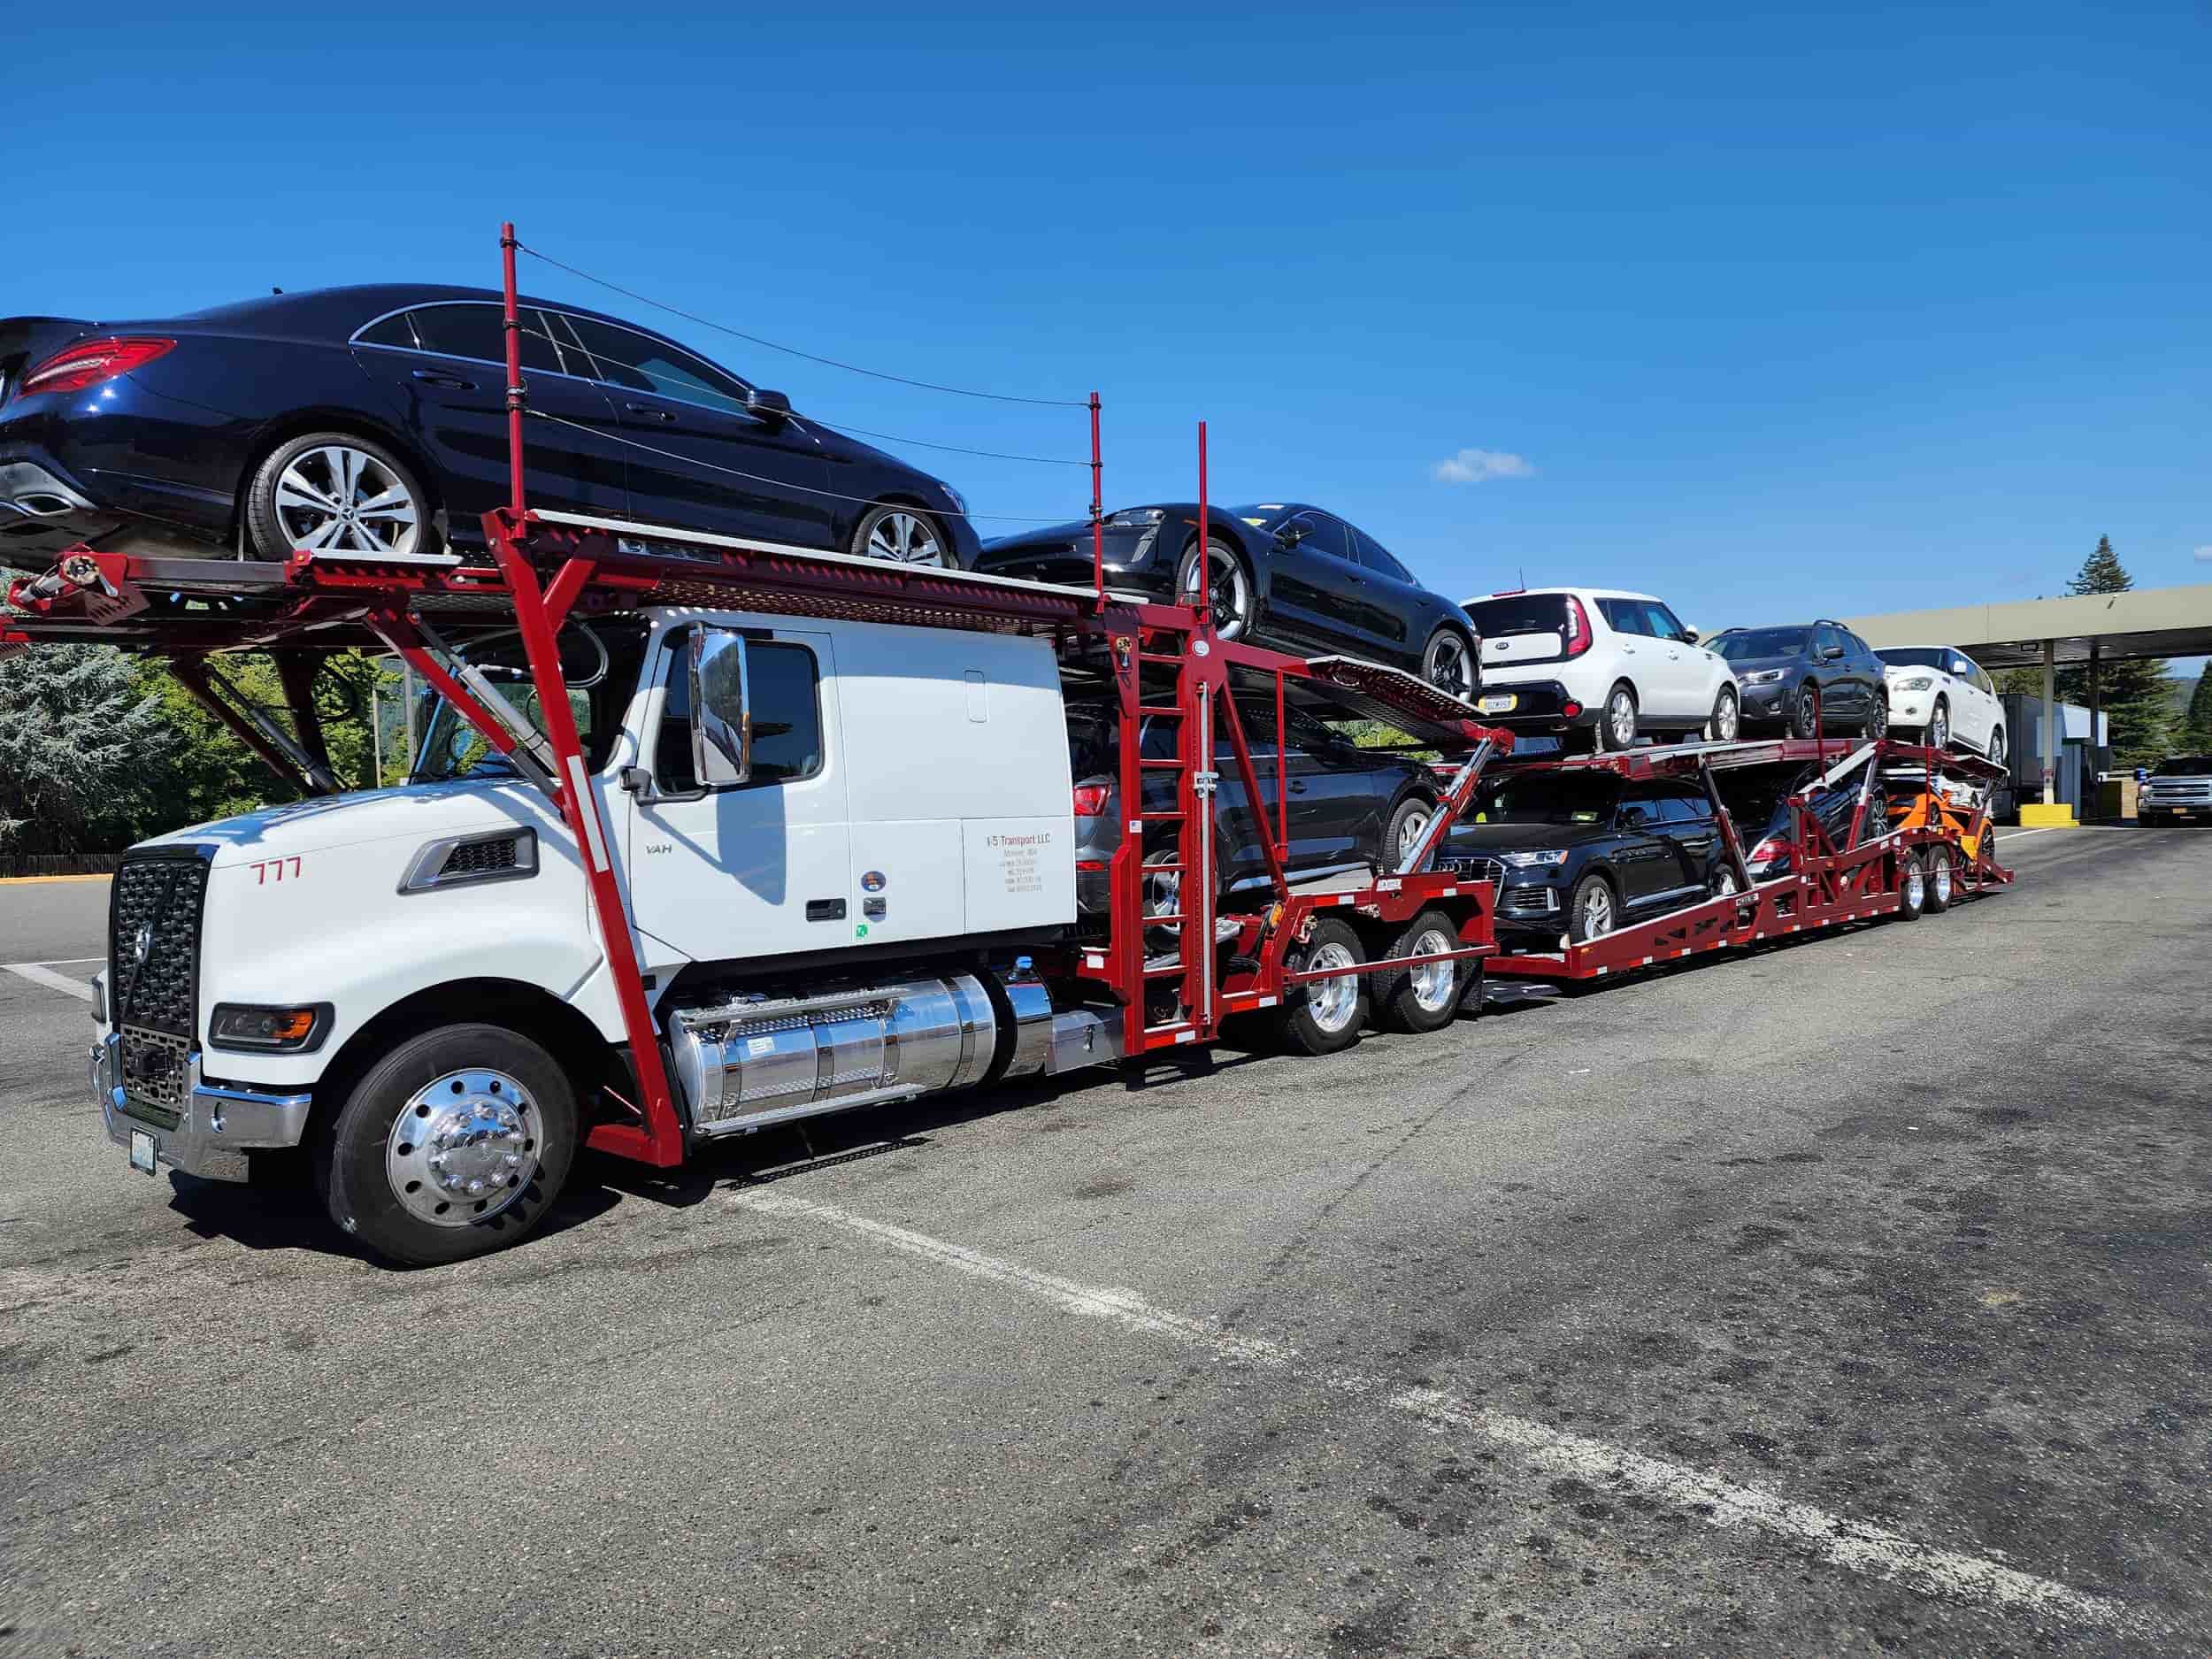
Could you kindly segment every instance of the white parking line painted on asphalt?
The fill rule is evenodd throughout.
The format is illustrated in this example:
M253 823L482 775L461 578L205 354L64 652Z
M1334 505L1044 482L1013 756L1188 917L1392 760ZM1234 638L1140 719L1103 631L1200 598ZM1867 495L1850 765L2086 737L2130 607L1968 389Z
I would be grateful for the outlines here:
M730 1205L777 1217L821 1222L974 1278L1007 1286L1066 1311L1199 1347L1223 1362L1273 1370L1329 1392L1368 1399L1412 1417L1433 1432L1469 1434L1515 1453L1540 1470L1569 1471L1602 1487L1633 1489L1686 1507L1712 1527L1763 1531L1845 1569L1898 1583L1919 1593L2085 1625L2147 1632L2156 1622L2116 1601L1969 1555L1929 1548L1895 1532L1846 1518L1781 1496L1494 1410L1437 1389L1404 1389L1386 1380L1309 1360L1286 1345L1223 1328L1214 1321L1155 1308L1127 1290L1090 1286L822 1203L759 1187L733 1193Z
M33 982L74 995L88 1002L94 999L89 982L58 973L42 964L1 964L7 971Z

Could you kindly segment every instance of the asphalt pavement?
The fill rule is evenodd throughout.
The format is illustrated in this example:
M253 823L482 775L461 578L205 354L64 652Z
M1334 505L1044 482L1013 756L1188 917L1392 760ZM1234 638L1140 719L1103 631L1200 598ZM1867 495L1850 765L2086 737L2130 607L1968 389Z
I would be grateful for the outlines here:
M1089 1655L2203 1654L2212 1641L2212 1128L2208 1127L2212 833L2094 829L2003 837L2018 885L1939 918L1875 926L1489 1012L1431 1038L1379 1038L1324 1061L1239 1056L1131 1088L1111 1075L860 1115L726 1148L670 1181L589 1157L549 1230L512 1251L457 1267L398 1273L357 1257L302 1196L131 1174L83 1095L84 1006L65 988L0 972L0 1654ZM104 888L0 887L0 960L61 962L98 952Z

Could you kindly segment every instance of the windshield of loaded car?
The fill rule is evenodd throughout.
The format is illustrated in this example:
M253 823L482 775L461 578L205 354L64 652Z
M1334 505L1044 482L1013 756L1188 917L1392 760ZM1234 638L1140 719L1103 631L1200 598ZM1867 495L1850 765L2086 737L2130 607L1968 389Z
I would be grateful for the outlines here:
M641 618L626 618L570 626L560 636L563 672L588 770L595 774L604 767L622 725L643 657L647 629ZM418 709L418 730L422 733L411 782L439 782L466 776L513 776L513 765L438 693L425 687ZM518 634L509 632L469 643L459 654L483 674L512 709L542 733L545 722Z
M2212 775L2212 754L2167 757L2156 765L2151 775L2159 777Z
M1802 627L1778 627L1727 631L1711 642L1711 649L1728 660L1734 661L1802 653L1808 643L1812 630Z
M1946 668L1947 660L1953 654L1940 649L1912 648L1882 649L1875 654L1886 664L1901 667Z
M1500 779L1487 785L1480 794L1470 821L1477 824L1586 825L1609 821L1620 793L1621 780L1608 773L1548 773Z

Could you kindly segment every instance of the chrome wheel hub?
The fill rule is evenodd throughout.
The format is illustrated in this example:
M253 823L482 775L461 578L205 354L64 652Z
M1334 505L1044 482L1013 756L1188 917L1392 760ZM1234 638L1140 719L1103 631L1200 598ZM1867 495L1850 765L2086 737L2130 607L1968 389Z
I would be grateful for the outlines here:
M1924 907L1925 896L1925 880L1924 873L1916 859L1907 872L1905 883L1905 900L1907 908L1916 911Z
M884 516L872 530L864 547L867 556L894 562L941 568L946 562L941 544L930 523L917 512L894 511Z
M497 1071L474 1069L445 1074L418 1090L403 1108L388 1140L387 1169L393 1194L408 1211L435 1226L462 1226L496 1215L516 1201L536 1171L540 1123L534 1104L516 1079Z
M1585 907L1585 935L1586 939L1594 939L1609 933L1613 923L1613 905L1609 889L1601 886L1593 887Z
M1193 556L1181 582L1183 603L1195 604L1202 586L1217 635L1225 639L1234 639L1243 632L1250 613L1250 590L1243 571L1233 557L1217 554L1210 544L1202 556Z
M1410 970L1410 981L1416 1001L1425 1010L1434 1012L1449 1003L1455 987L1455 963L1436 961ZM1408 955L1419 956L1437 955L1457 948L1457 941L1444 934L1440 929L1432 928L1425 930L1413 942Z
M1716 741L1729 741L1735 740L1739 731L1740 713L1737 701L1733 696L1724 695L1719 700L1713 725L1713 734Z
M1615 693L1609 708L1610 727L1617 747L1625 749L1632 745L1635 737L1636 714L1634 703L1625 691Z
M1948 904L1953 890L1951 862L1946 856L1937 860L1931 874L1934 895L1939 904Z
M1306 981L1308 1009L1317 1026L1331 1034L1344 1029L1355 1015L1358 999L1357 977L1347 972L1340 978ZM1307 960L1306 968L1313 972L1351 969L1357 964L1350 950L1341 944L1332 942L1320 948Z
M1410 813L1401 831L1396 849L1396 859L1401 870L1408 859L1418 849L1431 823L1431 814L1424 809Z
M274 494L275 517L290 547L386 555L414 552L420 530L420 510L407 487L387 464L366 452L338 444L304 451L280 472Z

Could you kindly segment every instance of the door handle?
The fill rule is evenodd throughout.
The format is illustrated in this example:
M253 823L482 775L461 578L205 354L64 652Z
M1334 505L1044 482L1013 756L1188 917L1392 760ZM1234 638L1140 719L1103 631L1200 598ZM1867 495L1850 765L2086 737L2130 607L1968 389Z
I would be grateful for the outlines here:
M631 402L625 403L624 408L626 412L645 417L665 423L674 421L676 418L673 412L655 405Z
M411 377L415 380L452 389L472 391L478 389L476 383L458 377L427 369L418 368L411 371Z
M843 920L846 915L846 901L841 898L809 900L805 907L806 919L810 922Z

